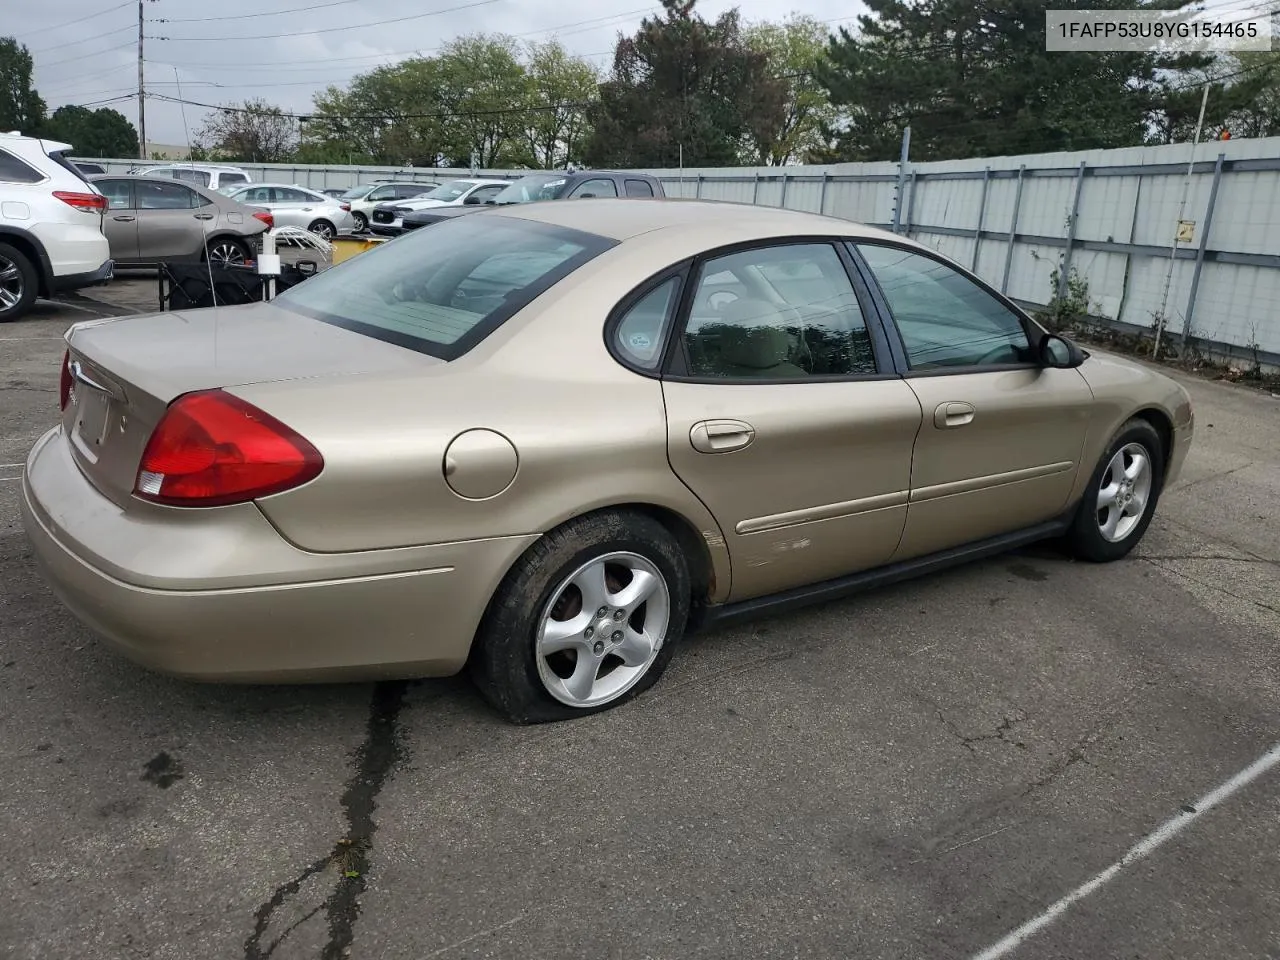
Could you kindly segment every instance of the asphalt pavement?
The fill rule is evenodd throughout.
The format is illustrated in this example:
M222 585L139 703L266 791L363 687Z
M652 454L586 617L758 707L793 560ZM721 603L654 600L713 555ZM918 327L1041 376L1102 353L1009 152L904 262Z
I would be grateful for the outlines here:
M657 688L622 709L571 723L520 729L498 721L464 680L291 688L203 686L153 675L113 654L59 606L36 572L17 517L21 464L34 439L55 421L61 336L71 321L152 306L155 280L128 280L0 328L0 890L0 957L48 960L331 958L930 958L1280 958L1280 768L1266 760L1280 733L1280 399L1241 387L1183 377L1197 405L1197 438L1181 481L1165 495L1145 541L1128 561L1102 566L1073 563L1043 546L833 604L690 638ZM1114 869L1153 830L1157 837Z

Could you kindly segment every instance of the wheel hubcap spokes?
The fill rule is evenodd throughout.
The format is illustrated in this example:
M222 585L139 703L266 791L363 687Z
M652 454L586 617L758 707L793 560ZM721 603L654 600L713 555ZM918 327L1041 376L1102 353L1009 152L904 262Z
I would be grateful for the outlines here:
M615 552L590 561L568 577L556 590L537 628L535 656L540 677L548 692L559 701L573 707L595 707L620 697L645 675L660 651L666 635L670 613L670 596L664 577L650 561L635 553Z
M23 282L21 273L18 269L17 265L6 259L0 258L0 308L8 309L14 306L21 300L23 293Z
M212 259L224 263L237 264L243 262L243 255L239 248L228 244L222 244L215 247L211 254Z
M1126 445L1115 453L1103 474L1097 498L1097 520L1102 536L1110 542L1120 542L1129 535L1141 520L1150 497L1153 476L1148 451L1140 444L1132 443Z

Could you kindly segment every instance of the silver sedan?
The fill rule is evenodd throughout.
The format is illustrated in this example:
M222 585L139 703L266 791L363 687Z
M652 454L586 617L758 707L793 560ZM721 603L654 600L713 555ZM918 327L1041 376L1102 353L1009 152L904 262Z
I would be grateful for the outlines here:
M305 229L327 240L341 234L353 233L355 225L349 203L294 184L256 183L231 191L228 196L237 202L268 210L272 213L276 226L291 226Z

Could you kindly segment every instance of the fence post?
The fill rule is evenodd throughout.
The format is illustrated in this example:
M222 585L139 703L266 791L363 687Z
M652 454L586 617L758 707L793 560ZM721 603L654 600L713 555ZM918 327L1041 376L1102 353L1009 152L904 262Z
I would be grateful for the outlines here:
M779 206L781 208L785 208L788 182L788 175L784 170L781 182L781 190Z
M1086 161L1081 161L1076 176L1075 191L1068 229L1067 242L1058 283L1057 294L1059 299L1063 298L1066 292L1074 243L1076 237L1078 216L1086 166Z
M971 270L976 272L981 241L981 235L984 227L985 217L985 207L990 179L991 167L987 166L984 170L977 225L974 234L974 243L971 261Z
M1006 258L1000 292L1007 295L1008 285L1010 275L1012 258L1016 236L1016 231L1023 188L1026 165L1024 164L1019 167L1014 201L1007 241Z
M916 172L913 170L910 174L908 182L908 196L907 215L905 223L903 226L903 234L909 237L912 225L914 221L914 210L916 195Z
M909 154L910 136L910 127L908 126L904 129L900 153L900 157L892 221L892 230L895 234L900 232L902 206L904 199L903 195L906 184L907 168Z
M754 181L752 203L753 205L758 203L758 195L760 183L760 174L758 168L754 172Z
M821 184L819 210L818 213L825 216L825 204L828 184L830 176L829 171L824 171Z
M695 199L701 199L702 195L703 181L703 174L698 174L696 182Z
M1215 163L1214 172L1195 260L1186 309L1182 337L1184 345L1189 338L1200 278L1215 207L1217 195L1226 154L1219 153Z

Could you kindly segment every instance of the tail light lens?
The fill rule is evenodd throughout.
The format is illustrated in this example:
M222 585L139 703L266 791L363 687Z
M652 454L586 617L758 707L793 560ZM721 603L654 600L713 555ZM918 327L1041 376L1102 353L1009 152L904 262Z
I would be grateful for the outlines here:
M350 204L345 202L340 204L340 208L345 212L350 212L351 208Z
M71 369L69 350L64 353L64 357L62 363L60 379L60 409L65 410L69 402L73 386L73 377Z
M261 211L253 213L253 217L265 223L268 229L274 229L274 221L273 214L268 211Z
M100 194L62 191L54 191L53 196L82 212L91 213L104 213L108 208L108 201L106 197Z
M133 494L141 499L172 506L203 507L241 503L301 486L318 476L324 465L320 452L296 432L258 408L220 389L185 394L172 403L151 436L142 457Z

